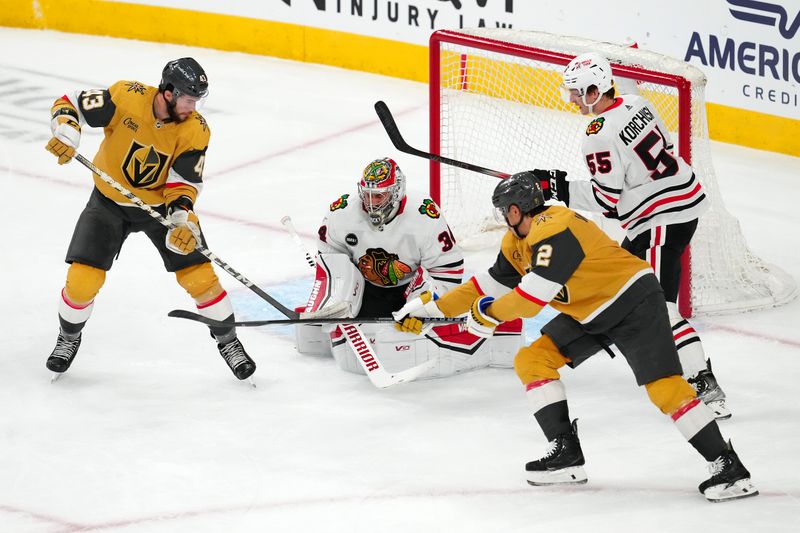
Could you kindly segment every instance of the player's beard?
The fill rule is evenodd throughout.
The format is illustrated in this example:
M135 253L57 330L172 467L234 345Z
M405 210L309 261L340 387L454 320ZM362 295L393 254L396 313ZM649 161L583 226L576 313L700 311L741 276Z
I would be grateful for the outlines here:
M165 100L167 110L170 120L175 123L179 123L183 122L186 118L181 118L175 110L176 106L175 97L173 94L173 99L170 101Z

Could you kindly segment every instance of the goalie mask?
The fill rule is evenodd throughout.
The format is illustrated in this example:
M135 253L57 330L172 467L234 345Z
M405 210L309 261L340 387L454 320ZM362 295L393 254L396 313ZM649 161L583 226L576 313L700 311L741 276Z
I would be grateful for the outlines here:
M611 67L607 59L596 53L591 52L576 56L567 66L563 74L563 89L565 101L570 103L570 90L575 90L585 106L591 110L596 101L590 104L585 100L590 86L595 86L601 95L611 89L613 84Z
M362 207L373 227L380 230L396 216L405 197L405 177L395 161L389 158L382 158L370 162L365 168L358 187Z

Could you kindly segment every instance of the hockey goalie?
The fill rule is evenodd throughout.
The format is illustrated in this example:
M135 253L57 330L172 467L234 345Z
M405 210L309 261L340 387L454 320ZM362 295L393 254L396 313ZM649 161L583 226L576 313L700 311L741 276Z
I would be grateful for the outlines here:
M438 206L431 199L406 196L405 176L393 159L382 158L368 163L358 184L358 196L343 195L331 204L319 229L316 280L301 318L352 318L355 325L364 317L390 317L409 300L426 291L438 296L459 285L464 273L463 256ZM489 366L512 367L514 357L522 344L522 322L518 320L501 325L492 338L484 339L462 330L459 324L430 326L423 336L404 333L387 324L364 324L359 328L381 365L391 372L398 372L430 361L431 365L421 378L446 377L463 371ZM324 326L303 324L296 327L297 348L300 353L321 355L330 353L344 371L366 373L351 342L347 342L344 325Z

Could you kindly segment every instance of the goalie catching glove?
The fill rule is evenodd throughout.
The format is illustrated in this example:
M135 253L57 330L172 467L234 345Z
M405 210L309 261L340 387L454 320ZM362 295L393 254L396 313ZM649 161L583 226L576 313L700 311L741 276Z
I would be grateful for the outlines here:
M166 247L173 252L183 255L187 255L195 250L196 246L202 243L198 218L192 209L192 203L187 197L183 196L168 206L168 212L167 221L174 226L168 230L166 237Z
M489 306L494 302L494 298L490 296L485 296L475 300L471 306L466 325L467 331L479 337L485 338L489 338L493 336L495 328L501 323L489 315L487 311Z
M429 291L425 291L418 297L411 299L400 309L392 314L396 322L395 328L401 331L412 333L419 335L425 333L433 327L433 323L426 323L419 318L446 318L436 303L437 296Z
M58 164L64 164L70 162L74 156L79 145L81 133L81 127L77 112L72 108L65 105L55 110L51 122L51 129L53 136L46 146L46 149L58 158Z
M564 171L555 169L549 170L534 169L531 172L540 182L546 200L554 199L569 205L569 183L566 179L567 173Z

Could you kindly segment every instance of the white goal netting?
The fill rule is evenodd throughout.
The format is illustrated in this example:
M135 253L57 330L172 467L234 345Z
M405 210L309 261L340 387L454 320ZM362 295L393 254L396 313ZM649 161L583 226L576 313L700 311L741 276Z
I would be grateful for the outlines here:
M589 120L563 101L559 88L564 65L577 54L593 50L607 56L613 65L618 92L637 91L653 103L673 136L677 151L693 166L711 202L711 209L702 217L691 246L691 271L682 287L682 311L697 314L712 314L750 310L780 305L797 296L796 282L782 270L761 260L748 249L737 220L725 209L712 163L704 101L705 77L700 70L680 60L635 48L546 33L504 29L479 29L436 32L431 40L431 151L451 158L510 173L537 168L559 168L567 171L570 179L589 178L580 153L580 139ZM467 247L486 245L486 232L496 227L491 214L490 196L497 179L446 165L432 165L432 195L439 186L439 201L454 232ZM619 230L601 221L603 228L618 237Z

